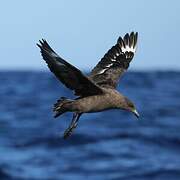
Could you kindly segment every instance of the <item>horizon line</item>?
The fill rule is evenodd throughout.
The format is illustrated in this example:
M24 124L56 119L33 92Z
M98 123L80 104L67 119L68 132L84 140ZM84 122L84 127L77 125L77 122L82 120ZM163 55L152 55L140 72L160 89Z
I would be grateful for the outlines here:
M128 69L127 72L180 72L180 69L176 68L143 68L145 69L139 68L130 68L132 69ZM50 72L50 70L45 68L0 68L0 72ZM91 68L90 70L88 69L81 69L81 71L87 73L91 72Z

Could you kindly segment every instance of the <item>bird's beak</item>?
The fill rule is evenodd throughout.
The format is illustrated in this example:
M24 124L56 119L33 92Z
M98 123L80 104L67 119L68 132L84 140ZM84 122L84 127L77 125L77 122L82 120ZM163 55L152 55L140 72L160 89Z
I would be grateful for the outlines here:
M139 118L139 114L135 108L133 111L132 111L134 115L138 118Z

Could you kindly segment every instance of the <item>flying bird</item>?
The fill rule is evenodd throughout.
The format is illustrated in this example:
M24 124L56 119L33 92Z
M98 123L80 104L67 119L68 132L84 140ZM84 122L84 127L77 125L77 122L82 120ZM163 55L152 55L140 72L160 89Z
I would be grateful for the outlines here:
M119 78L121 77L128 68L130 63L134 56L137 47L137 43L138 33L131 32L130 34L127 33L123 38L119 37L116 44L109 50L99 62L92 70L88 76L84 75L80 70L63 59L50 47L46 40L42 39L37 45L40 49L43 58L46 62L49 68L60 81L68 88L74 91L76 98L74 99L69 99L65 97L61 97L54 105L53 109L55 118L67 112L73 112L73 117L69 127L65 130L64 134L64 138L69 137L72 133L73 129L77 128L78 121L80 117L83 113L87 113L98 112L110 109L119 109L128 111L134 113L136 117L140 117L138 113L133 102L123 95L116 90Z

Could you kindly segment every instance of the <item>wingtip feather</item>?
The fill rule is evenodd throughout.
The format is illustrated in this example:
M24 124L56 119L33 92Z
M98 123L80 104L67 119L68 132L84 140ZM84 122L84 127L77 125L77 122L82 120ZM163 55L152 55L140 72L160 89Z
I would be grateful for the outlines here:
M127 32L123 38L121 37L118 38L118 43L121 49L121 51L125 53L126 52L130 52L132 51L134 53L136 49L138 34L138 32L135 33L133 30L130 34L128 33Z
M40 44L36 43L37 46L41 49L42 49L42 46Z

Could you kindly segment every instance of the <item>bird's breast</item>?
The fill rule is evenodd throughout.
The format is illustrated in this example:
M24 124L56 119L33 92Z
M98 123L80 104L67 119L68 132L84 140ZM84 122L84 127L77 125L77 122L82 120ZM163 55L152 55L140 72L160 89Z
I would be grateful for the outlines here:
M79 107L78 109L82 112L90 113L91 112L97 112L109 109L115 108L114 101L113 97L111 95L107 94L105 94L101 95L91 96L80 99L76 102L78 107Z

